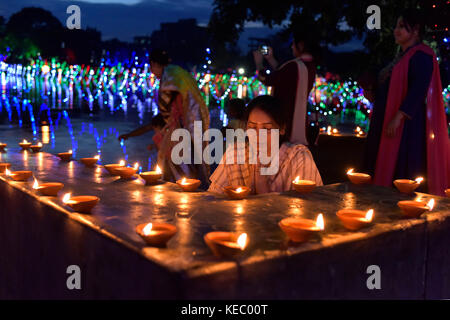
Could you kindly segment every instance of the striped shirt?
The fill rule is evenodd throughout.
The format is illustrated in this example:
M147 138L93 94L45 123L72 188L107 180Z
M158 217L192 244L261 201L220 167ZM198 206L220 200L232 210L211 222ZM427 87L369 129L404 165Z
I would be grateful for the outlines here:
M282 144L279 150L279 171L272 175L263 176L267 181L268 192L281 192L293 189L292 182L298 175L301 180L310 180L315 182L317 186L323 185L322 179L313 159L312 155L307 147L301 144L291 144L286 142ZM250 188L252 194L261 193L257 191L256 181L261 178L260 171L261 167L255 164L249 164L248 157L248 152L246 152L246 160L244 164L237 164L237 160L233 164L226 164L225 160L229 151L228 149L217 168L210 177L211 183L208 191L219 193L224 193L223 188L227 186L246 186ZM233 153L236 160L237 152Z

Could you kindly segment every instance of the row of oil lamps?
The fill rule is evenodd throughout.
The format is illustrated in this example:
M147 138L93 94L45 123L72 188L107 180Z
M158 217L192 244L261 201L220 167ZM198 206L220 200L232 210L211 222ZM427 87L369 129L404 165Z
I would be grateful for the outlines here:
M230 232L210 232L204 236L204 240L215 255L229 257L243 252L248 244L248 237L246 233L238 234ZM290 217L280 221L279 226L292 242L305 242L313 235L323 230L325 226L323 214L319 214L316 220ZM176 226L166 223L149 223L137 225L136 231L148 245L157 246L164 246L177 232ZM366 211L351 209L341 209L336 214L346 229L354 231L372 224L374 213L373 209ZM427 203L413 200L398 201L398 205L405 217L417 218L426 211L431 211L434 206L434 198ZM90 213L100 199L94 196L84 196L72 197L69 193L64 195L63 202L77 212ZM124 179L131 179L137 172L139 166L136 162L135 167L127 167L123 160L117 164L107 164L103 166L111 175L119 176ZM61 183L55 182L39 184L35 178L33 187L43 195L54 196L65 186ZM395 186L401 193L412 193L422 183L423 177L415 180L401 179L393 181ZM9 171L10 164L0 162L0 173L4 172L13 179L19 181L27 181L32 175L32 171ZM252 190L245 186L229 186L223 189L229 198L237 200L246 198ZM316 185L314 181L302 180L298 177L292 181L293 188L300 193L308 193L314 190ZM360 185L371 183L371 176L364 173L358 173L350 169L347 173L348 178L353 184ZM156 171L140 172L140 177L144 179L147 184L154 184L161 180L162 170L157 166ZM196 191L200 184L200 180L184 178L176 182L184 191L189 192ZM85 166L92 167L98 162L99 156L91 158L85 158L79 159ZM70 149L68 152L59 153L58 157L63 161L72 161L72 153ZM24 141L19 144L24 151L32 147L31 143ZM7 144L0 144L0 151L4 150ZM450 188L445 193L450 197Z

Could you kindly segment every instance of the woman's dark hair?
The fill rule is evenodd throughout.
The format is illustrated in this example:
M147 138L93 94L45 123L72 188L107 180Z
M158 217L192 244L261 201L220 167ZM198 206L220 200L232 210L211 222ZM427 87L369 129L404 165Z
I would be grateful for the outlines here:
M240 119L238 120L243 120L245 116L245 103L243 99L236 98L234 99L230 99L227 104L227 112L231 118Z
M161 65L165 66L169 64L171 60L168 55L167 51L159 49L155 49L151 51L149 58L150 62L155 62Z
M295 44L296 45L301 42L303 43L303 47L304 47L303 51L309 53L313 56L316 61L320 60L321 53L321 49L319 44L318 42L311 33L305 32L304 32L302 28L296 28L295 30L294 28L292 39Z
M281 102L276 98L272 96L268 95L261 95L251 100L247 106L245 117L246 122L248 122L249 115L253 110L258 109L264 112L272 118L279 127L285 129L285 134L280 136L280 144L288 140L288 136L287 131L290 126L288 124L288 120L286 116L282 111Z
M160 128L160 129L164 127L166 123L162 115L162 114L159 113L151 119L151 124L153 127Z
M405 26L405 27L408 32L412 32L416 27L418 29L419 37L422 38L425 32L425 21L423 15L423 13L418 9L405 9L400 13L399 17L401 17Z

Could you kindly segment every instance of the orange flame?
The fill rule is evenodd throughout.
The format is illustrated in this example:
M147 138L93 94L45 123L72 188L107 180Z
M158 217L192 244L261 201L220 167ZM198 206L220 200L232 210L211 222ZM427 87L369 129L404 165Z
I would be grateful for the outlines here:
M293 181L293 183L298 184L300 180L300 178L298 175Z
M124 160L120 160L119 165L121 166L125 166L125 161Z
M63 197L62 201L64 202L62 203L66 203L65 204L69 202L71 197L71 193L66 193Z
M155 171L159 174L163 173L162 172L161 167L160 169L159 165L157 165Z
M372 221L374 213L374 211L375 210L372 209L368 210L366 214L365 219L366 220L369 222Z
M433 211L431 210L433 209L435 204L435 200L433 199L432 199L427 203L427 207L429 207L429 211Z
M143 234L147 236L151 234L152 228L152 223L148 223L143 229Z
M34 179L34 183L32 188L34 189L38 189L39 188L39 184L37 180L38 179Z
M353 168L352 168L348 170L347 173L348 174L352 174L354 170Z
M425 179L423 177L419 177L414 180L419 184Z
M317 217L316 221L316 225L320 230L324 230L324 225L325 227L323 215L321 212Z
M249 239L247 239L248 237L246 233L243 233L238 237L237 242L237 243L241 250L244 250L247 245L247 240Z

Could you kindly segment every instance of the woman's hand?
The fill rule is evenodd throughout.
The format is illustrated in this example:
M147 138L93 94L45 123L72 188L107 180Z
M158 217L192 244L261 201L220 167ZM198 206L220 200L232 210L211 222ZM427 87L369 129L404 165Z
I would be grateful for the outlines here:
M254 50L253 53L254 60L257 70L259 70L263 69L263 57L262 53L258 50Z
M399 110L394 117L389 123L385 130L385 134L389 137L391 138L395 136L399 127L400 126L404 116L403 115Z
M119 141L123 140L127 140L129 138L128 134L123 134L119 136L118 139Z
M268 53L265 55L264 56L265 59L269 61L272 59L274 59L273 53L273 49L272 47L268 47Z

